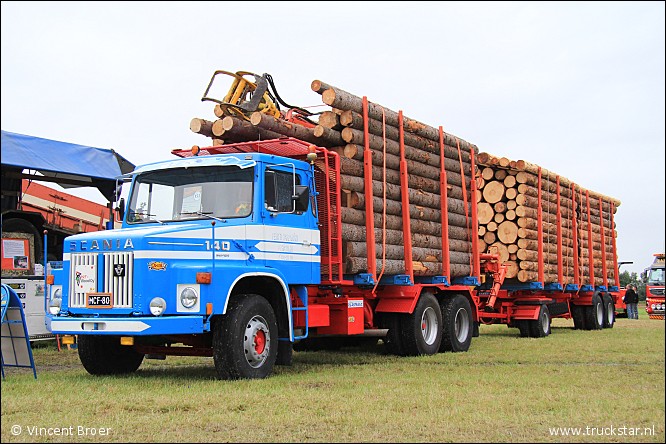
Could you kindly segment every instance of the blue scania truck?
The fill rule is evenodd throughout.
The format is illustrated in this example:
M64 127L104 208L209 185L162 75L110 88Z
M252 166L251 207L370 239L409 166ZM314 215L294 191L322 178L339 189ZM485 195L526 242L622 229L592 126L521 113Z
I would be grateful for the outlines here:
M595 214L608 214L613 227L614 202L555 180L545 173L549 201L538 192L534 207L536 228L525 233L534 245L533 281L505 282L508 268L498 252L479 248L476 179L477 147L439 130L436 135L414 136L427 128L396 113L397 142L370 149L370 106L364 96L362 106L364 150L343 146L315 142L328 131L299 120L289 111L281 119L262 112L256 99L264 97L264 104L273 103L265 90L253 89L238 75L227 98L217 103L225 120L251 112L250 123L241 121L242 140L171 152L180 158L144 165L120 178L130 182L129 193L117 203L123 228L71 236L64 241L62 274L49 291L47 329L69 341L76 339L81 364L93 376L135 372L145 358L163 358L169 355L212 357L219 379L267 378L276 365L290 365L294 349L329 348L382 340L387 352L404 356L467 351L481 324L502 323L519 330L522 337L544 338L550 334L552 317L573 319L575 328L593 330L613 327L616 302L621 296L614 234L601 223L593 233ZM540 216L565 198L581 207L558 219L556 230ZM325 102L345 93L328 86L324 93ZM262 137L251 136L263 122L271 125ZM542 190L542 170L538 168L536 188ZM315 80L311 89L322 92L325 85ZM555 264L551 259L553 250L561 257ZM197 130L209 132L210 121ZM241 100L251 92L248 103ZM404 143L411 130L410 144Z

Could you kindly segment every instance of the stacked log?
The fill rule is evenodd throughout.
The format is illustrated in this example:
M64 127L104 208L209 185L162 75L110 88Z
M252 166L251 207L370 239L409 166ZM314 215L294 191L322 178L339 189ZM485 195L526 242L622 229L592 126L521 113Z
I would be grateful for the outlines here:
M507 278L522 282L535 282L588 285L598 286L615 284L615 236L614 215L620 202L609 197L587 190L565 178L538 166L521 160L513 161L483 152L478 155L480 186L477 195L477 209L480 245L488 251L499 253L502 261L508 265ZM544 273L541 280L540 269Z
M395 275L413 272L415 276L447 275L452 278L473 275L474 243L479 251L497 252L508 267L507 279L519 282L570 283L599 286L614 283L615 241L616 233L612 218L620 202L585 189L567 179L531 163L479 152L476 146L444 131L404 116L397 112L367 100L367 119L362 98L315 79L310 87L329 108L319 114L314 125L302 125L283 116L278 118L257 111L244 118L226 115L220 104L214 107L215 120L195 118L190 123L190 130L211 139L212 145L289 137L296 138L333 151L339 155L341 170L336 185L340 191L344 272L348 274L365 273L371 268L367 258L369 245L374 245L376 274ZM477 203L477 220L472 220L472 199ZM374 227L367 233L369 219ZM411 249L405 242L411 237Z
M323 103L331 107L331 111L321 115L315 134L332 143L342 143L333 149L341 158L342 223L343 255L345 259L345 273L354 274L368 272L368 239L366 235L366 211L372 211L376 256L376 271L389 275L405 274L409 271L405 257L411 257L414 276L437 276L447 273L452 278L472 275L472 264L474 224L471 219L472 179L472 159L479 151L474 145L442 131L440 145L440 130L407 117L402 117L402 132L400 128L400 113L368 101L368 120L363 119L363 98L316 80L311 83L311 89L321 95ZM411 249L406 249L403 213L409 213ZM407 188L401 187L401 136L403 141ZM364 127L367 123L368 130L369 166L365 166L365 146ZM364 175L367 168L371 168L372 188L366 193ZM442 226L442 208L445 204L445 227ZM448 235L443 239L443 228L447 229ZM372 202L365 201L372 195Z

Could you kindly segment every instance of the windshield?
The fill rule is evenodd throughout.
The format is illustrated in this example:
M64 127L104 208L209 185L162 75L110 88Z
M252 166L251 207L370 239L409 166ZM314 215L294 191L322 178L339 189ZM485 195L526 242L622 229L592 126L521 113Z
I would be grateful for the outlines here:
M135 182L130 199L127 219L129 223L163 222L212 217L225 219L249 216L252 211L253 181L254 168L241 168L234 166L209 166L172 169L164 169L139 175Z
M652 270L651 268L648 278L648 283L653 284L659 284L663 285L664 283L664 268L653 268Z

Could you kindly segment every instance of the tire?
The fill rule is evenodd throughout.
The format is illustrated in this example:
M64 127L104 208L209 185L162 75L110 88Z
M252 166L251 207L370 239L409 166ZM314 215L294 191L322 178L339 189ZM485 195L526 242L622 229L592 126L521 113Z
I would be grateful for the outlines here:
M471 305L465 296L459 294L449 298L443 299L441 306L443 329L440 351L463 352L469 350L473 335L473 322Z
M401 323L401 336L405 354L409 356L428 355L436 354L439 350L442 339L442 312L439 303L433 294L428 292L423 292L419 298L413 313L404 316Z
M615 308L614 304L613 299L609 294L605 294L603 298L604 308L604 319L603 328L613 328L615 321Z
M383 313L383 324L388 330L387 334L384 340L387 353L400 356L406 356L401 334L402 330L402 319L406 316L401 313Z
M272 372L278 353L278 328L275 314L269 302L263 297L253 294L234 296L229 302L227 313L216 320L213 336L213 358L218 379L260 379L268 377Z
M547 337L551 332L551 320L550 311L546 305L541 305L539 312L538 319L528 321L529 335L534 338L540 338Z
M25 219L17 218L10 218L2 221L2 232L17 232L21 233L32 234L34 238L35 257L33 258L35 263L43 263L43 233L39 233L38 229L31 223Z
M515 321L516 326L519 330L520 337L524 338L529 337L530 337L529 322L528 320L519 320Z
M279 340L278 343L278 352L275 364L285 366L292 366L293 348L293 343L287 340Z
M585 320L584 307L575 305L570 305L571 313L572 318L574 323L574 329L581 330L585 329Z
M588 330L598 330L603 328L604 316L604 307L602 299L599 293L595 293L592 298L592 305L584 307L585 329Z
M140 366L144 358L144 355L135 351L133 347L120 345L120 340L118 336L79 335L77 339L77 346L79 358L83 366L90 375L107 375L126 374L135 372Z

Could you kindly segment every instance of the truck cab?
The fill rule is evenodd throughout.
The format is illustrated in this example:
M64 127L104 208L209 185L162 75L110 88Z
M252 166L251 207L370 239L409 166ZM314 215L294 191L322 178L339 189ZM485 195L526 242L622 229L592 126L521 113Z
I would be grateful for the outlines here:
M47 326L53 333L78 336L79 353L84 367L92 374L126 373L137 369L145 355L180 354L214 356L219 375L229 378L263 377L277 359L278 341L284 341L287 356L294 338L292 293L304 295L304 286L320 283L320 242L312 165L305 161L262 152L235 153L197 156L143 165L127 176L131 183L128 201L121 204L123 220L121 229L75 235L67 238L64 247L62 297L50 299ZM235 336L246 336L249 340L237 342ZM239 342L242 349L228 349Z
M665 262L664 258L666 257L663 253L654 254L654 260L650 267L645 270L647 276L646 289L646 311L650 319L659 319L663 320L666 307L666 298L664 289L665 281Z

